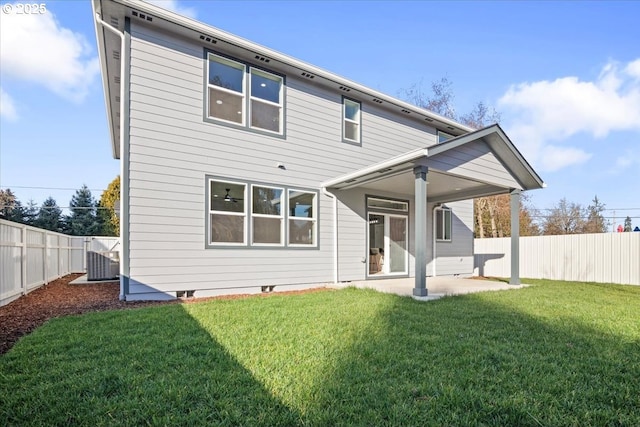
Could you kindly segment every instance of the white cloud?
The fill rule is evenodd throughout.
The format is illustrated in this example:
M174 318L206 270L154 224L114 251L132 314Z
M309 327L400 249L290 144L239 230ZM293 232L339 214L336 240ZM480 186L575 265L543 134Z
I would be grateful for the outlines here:
M634 151L630 150L626 150L625 153L617 158L614 167L608 173L615 174L620 174L631 167L637 165L636 170L640 170L640 154Z
M511 117L504 126L528 158L534 163L547 170L555 170L587 161L591 156L580 148L552 146L550 142L560 142L578 134L585 134L595 138L603 138L613 131L640 131L640 58L622 67L617 63L611 62L604 66L599 76L593 81L582 81L576 77L565 77L550 81L541 81L530 83L523 83L511 86L498 102L506 117Z
M3 14L0 42L0 61L2 65L2 74L13 78L36 83L68 99L78 102L82 101L94 79L99 73L99 64L97 56L92 55L92 50L84 36L61 26L50 11L43 14Z
M11 121L15 121L18 117L14 102L10 95L4 91L4 89L0 86L0 117L4 118Z
M147 2L155 5L172 11L190 18L196 18L196 9L188 7L184 7L179 4L177 0L143 0Z
M563 147L552 145L546 145L544 148L544 157L540 159L540 165L543 170L550 171L556 171L571 165L584 163L592 157L592 155L578 148L568 147Z

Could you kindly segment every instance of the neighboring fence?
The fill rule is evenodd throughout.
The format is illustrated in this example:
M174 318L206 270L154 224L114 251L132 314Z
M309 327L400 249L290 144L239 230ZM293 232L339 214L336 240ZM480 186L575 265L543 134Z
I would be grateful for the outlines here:
M87 250L100 251L118 250L118 238L112 237L92 237L70 236L0 219L0 306L7 304L21 296L26 294L51 281L70 273L80 273L86 271L86 254Z
M552 236L520 237L520 276L526 278L542 278L558 280L627 284L640 285L640 232L627 232L623 233L610 233ZM483 276L510 277L510 238L487 238L474 240L475 265L474 274Z

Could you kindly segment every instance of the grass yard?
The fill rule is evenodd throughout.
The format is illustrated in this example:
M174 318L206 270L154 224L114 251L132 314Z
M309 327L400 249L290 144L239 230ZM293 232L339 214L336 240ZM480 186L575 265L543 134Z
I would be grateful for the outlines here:
M519 291L488 292L423 303L406 298L355 289L288 296L213 301L88 314L52 320L21 340L0 359L0 425L236 425L393 426L399 425L631 426L640 426L640 287L542 281L526 281L536 285Z

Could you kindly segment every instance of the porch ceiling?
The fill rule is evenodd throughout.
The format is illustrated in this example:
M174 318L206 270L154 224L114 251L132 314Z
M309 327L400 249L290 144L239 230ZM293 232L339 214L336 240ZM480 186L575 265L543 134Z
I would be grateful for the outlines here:
M399 156L323 183L322 187L343 190L358 187L387 192L413 195L415 183L414 167L420 165L428 166L428 200L435 202L454 201L505 193L514 189L527 190L545 187L544 184L497 124L486 128L458 137L437 145L412 151Z

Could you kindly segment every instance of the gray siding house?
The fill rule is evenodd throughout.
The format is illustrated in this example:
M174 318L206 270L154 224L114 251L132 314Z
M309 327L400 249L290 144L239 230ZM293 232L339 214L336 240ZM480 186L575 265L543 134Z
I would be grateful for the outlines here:
M262 46L147 3L135 0L92 0L113 154L121 162L121 299L132 300L201 296L308 288L327 283L414 276L416 296L427 295L427 275L471 275L473 270L473 198L511 192L516 228L519 192L542 187L543 183L497 124L478 131Z

